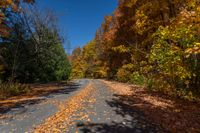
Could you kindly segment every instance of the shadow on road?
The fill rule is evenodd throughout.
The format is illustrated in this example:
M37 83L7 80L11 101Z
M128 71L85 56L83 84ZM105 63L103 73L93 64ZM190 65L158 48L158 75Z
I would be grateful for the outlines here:
M10 100L0 103L0 116L7 113L12 110L20 110L21 113L24 113L25 111L25 106L28 106L38 104L47 99L48 98L52 98L56 96L57 95L70 94L70 93L75 91L80 88L80 85L75 83L52 83L48 84L38 84L33 86L33 89L31 90L34 90L34 86L37 88L41 88L35 92L37 93L31 95L30 97L33 97L34 95L34 98L26 98L22 100L15 99L17 100ZM55 86L59 89L51 89L53 90L46 89L42 89L44 88L48 88L50 86Z
M140 132L144 133L155 132L163 133L170 132L176 132L180 133L187 132L200 132L200 108L199 103L187 101L165 95L158 92L149 92L144 90L138 89L133 94L129 95L114 95L112 100L106 102L116 113L124 118L123 122L119 123L114 122L108 123L88 123L80 125L76 125L85 133L93 133L97 132L102 133L136 133ZM131 116L131 119L127 119L127 115Z
M123 121L121 122L117 122L113 121L110 123L91 123L77 124L77 127L84 133L97 133L95 132L102 133L153 133L157 132L161 133L164 132L163 130L156 125L152 123L150 123L143 113L136 107L133 106L135 105L145 101L141 101L141 99L134 99L130 100L129 97L128 97L124 95L114 95L112 100L106 102L113 110L116 114L121 116L123 117ZM139 102L137 101L140 100Z

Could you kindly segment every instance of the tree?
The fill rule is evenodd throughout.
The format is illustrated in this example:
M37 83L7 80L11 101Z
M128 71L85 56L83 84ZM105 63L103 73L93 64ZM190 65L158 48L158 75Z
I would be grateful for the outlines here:
M178 90L182 93L189 93L191 90L195 94L200 94L199 86L200 84L199 77L200 71L200 46L199 44L200 40L200 36L199 20L197 20L200 16L199 4L195 3L195 1L190 1L187 6L179 15L171 25L167 27L161 27L155 34L155 40L152 49L150 57L150 62L155 64L153 68L158 72L153 74L154 77L160 77L160 79L165 79L162 81L154 79L156 83L161 82L159 87L163 89L171 89L173 93L176 93L176 90Z
M79 47L75 49L72 53L72 62L71 60L72 64L71 62L72 66L72 72L71 76L74 78L84 78L85 76L85 68L83 64L84 64L84 59L83 61L81 56L82 52L82 49Z
M8 25L9 25L9 21L11 21L7 18L9 18L8 13L11 12L18 12L19 10L19 6L21 1L19 0L2 0L4 1L0 1L0 38L1 36L4 37L9 35L9 31L11 30ZM23 0L23 2L28 3L33 3L36 1L32 0Z
M62 45L63 41L59 33L57 26L57 21L55 16L52 12L48 11L44 12L38 12L40 11L32 8L31 9L16 15L10 16L13 24L9 26L14 30L11 33L9 38L1 38L3 39L0 45L1 45L5 48L2 53L3 59L5 63L6 69L4 76L7 81L10 77L13 80L17 80L21 82L44 82L61 80L68 79L70 74L70 65L66 54Z
M117 8L112 15L105 16L104 21L101 26L97 31L94 40L81 49L78 61L81 62L80 67L76 67L74 70L82 72L83 76L96 78L101 77L106 77L106 78L119 80L125 82L140 83L146 83L147 87L175 95L182 94L186 95L190 93L195 94L200 94L199 91L199 74L199 47L200 29L199 20L200 4L198 0L120 0ZM76 62L74 59L72 62ZM99 74L100 72L104 74Z

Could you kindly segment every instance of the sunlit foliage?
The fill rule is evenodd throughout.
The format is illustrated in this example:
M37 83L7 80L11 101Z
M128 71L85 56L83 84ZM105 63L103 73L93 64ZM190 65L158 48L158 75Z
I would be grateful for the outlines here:
M200 4L198 0L130 0L120 0L117 8L112 15L106 16L101 26L97 31L94 40L92 49L89 44L82 49L80 49L81 53L79 57L79 61L84 62L83 65L79 64L84 70L82 74L82 77L100 77L96 72L102 71L105 78L114 79L125 82L129 82L146 85L148 88L161 91L170 94L186 97L189 95L199 95L200 89L200 76L200 54ZM89 54L89 58L85 58L85 53ZM92 68L88 66L92 64ZM89 68L89 71L84 71ZM74 69L77 71L81 69Z

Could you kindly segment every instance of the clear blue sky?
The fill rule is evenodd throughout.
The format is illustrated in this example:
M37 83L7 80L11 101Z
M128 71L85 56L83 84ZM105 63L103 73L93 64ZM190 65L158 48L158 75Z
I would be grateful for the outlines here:
M62 36L64 34L64 38L69 40L71 43L71 48L76 48L74 47L82 46L81 47L91 40L92 40L94 36L96 31L100 26L103 21L105 15L108 15L112 13L116 7L118 2L118 0L37 0L37 6L38 4L40 8L47 8L51 9L56 12L56 13L59 17L59 24Z

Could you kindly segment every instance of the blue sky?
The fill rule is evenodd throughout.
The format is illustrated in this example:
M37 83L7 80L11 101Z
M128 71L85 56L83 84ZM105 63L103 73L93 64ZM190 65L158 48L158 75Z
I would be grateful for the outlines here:
M61 34L65 37L63 38L68 39L71 43L71 48L76 48L74 47L82 46L81 47L91 40L92 40L94 36L96 31L100 26L103 21L105 15L108 15L112 13L116 7L118 2L118 0L37 0L37 5L41 8L47 8L51 9L56 12L56 13L59 17L59 23Z

